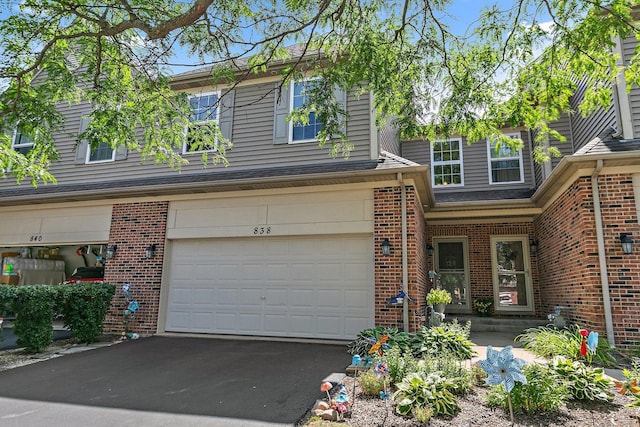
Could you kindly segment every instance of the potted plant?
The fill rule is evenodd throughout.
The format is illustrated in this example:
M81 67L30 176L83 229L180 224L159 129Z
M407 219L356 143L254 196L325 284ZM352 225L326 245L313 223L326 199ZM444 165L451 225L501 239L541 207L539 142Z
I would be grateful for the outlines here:
M451 295L448 291L439 288L435 288L430 290L426 297L427 304L432 305L435 311L440 313L444 313L445 307L446 304L450 304L452 301Z

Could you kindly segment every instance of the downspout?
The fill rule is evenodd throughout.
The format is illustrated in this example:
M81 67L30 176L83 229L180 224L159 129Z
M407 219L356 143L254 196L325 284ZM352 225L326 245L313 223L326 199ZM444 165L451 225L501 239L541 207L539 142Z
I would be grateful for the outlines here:
M400 171L397 175L397 179L399 183L401 191L401 217L402 239L402 289L406 296L403 300L403 328L405 332L409 332L409 317L408 302L409 298L408 285L408 275L407 232L407 225L406 190L402 174Z
M615 343L609 287L608 272L606 260L605 248L603 232L603 228L599 194L598 177L603 167L603 159L597 160L597 165L593 172L591 179L597 240L603 300L603 306L604 310L607 339L611 347L615 347Z

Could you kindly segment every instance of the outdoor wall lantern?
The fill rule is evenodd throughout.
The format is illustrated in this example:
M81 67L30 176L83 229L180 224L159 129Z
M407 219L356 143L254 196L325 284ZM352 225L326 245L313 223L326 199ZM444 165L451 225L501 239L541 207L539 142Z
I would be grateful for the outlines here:
M539 241L535 240L530 243L530 251L533 255L534 254L537 252L538 248L538 242Z
M428 244L427 243L426 249L429 256L433 256L434 252L434 247L432 245Z
M621 233L620 235L620 239L624 255L625 254L631 254L633 251L633 240L630 238L631 234L627 233Z
M110 259L114 258L117 250L117 245L111 245L106 248L106 259Z
M156 249L156 245L154 244L150 244L145 250L145 257L146 259L150 259L153 258Z
M382 251L382 254L385 256L389 256L391 252L391 246L388 238L385 238L382 242L380 246Z

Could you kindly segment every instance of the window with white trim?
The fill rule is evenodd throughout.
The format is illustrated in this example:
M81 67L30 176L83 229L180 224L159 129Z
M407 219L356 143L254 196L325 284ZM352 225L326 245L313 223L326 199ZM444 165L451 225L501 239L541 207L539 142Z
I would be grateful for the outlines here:
M489 164L489 184L520 183L524 182L524 176L522 156L522 149L513 149L504 143L500 144L496 151L497 141L495 138L487 138L487 145ZM520 133L513 133L504 135L513 139L520 139Z
M110 144L102 142L95 149L91 149L89 146L87 150L86 164L93 163L97 163L110 162L115 160L115 152Z
M311 111L308 116L308 120L306 124L290 122L290 142L294 143L316 141L317 136L324 124L319 121L315 111ZM309 97L312 90L322 84L322 79L311 79L297 82L291 82L291 111L301 108L309 102Z
M464 185L463 172L462 140L459 138L452 138L452 139L436 141L431 145L432 183L434 187L448 186L453 185L460 186Z
M191 109L190 123L186 140L183 146L183 154L192 153L201 153L207 151L216 151L215 145L204 145L197 140L204 135L209 135L217 128L219 121L219 101L220 97L218 92L209 92L194 96L189 98Z
M24 155L28 154L34 146L34 142L31 136L24 134L18 130L15 130L13 137L12 144L12 149Z

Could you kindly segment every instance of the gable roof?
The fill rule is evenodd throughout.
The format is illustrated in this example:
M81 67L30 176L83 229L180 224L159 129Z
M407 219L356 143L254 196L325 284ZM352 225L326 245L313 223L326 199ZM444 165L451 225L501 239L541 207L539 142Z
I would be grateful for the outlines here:
M585 155L599 155L611 153L619 153L640 150L640 139L622 139L614 137L615 134L613 129L609 128L593 139L586 144L575 153L576 156Z

